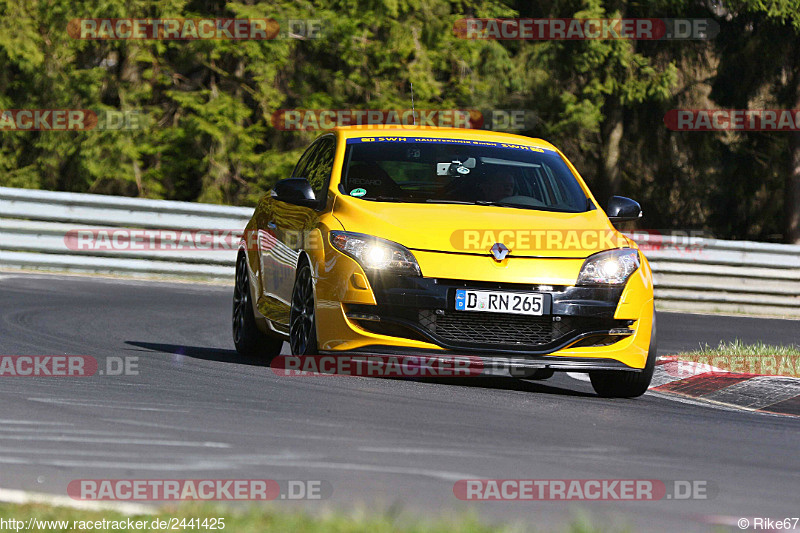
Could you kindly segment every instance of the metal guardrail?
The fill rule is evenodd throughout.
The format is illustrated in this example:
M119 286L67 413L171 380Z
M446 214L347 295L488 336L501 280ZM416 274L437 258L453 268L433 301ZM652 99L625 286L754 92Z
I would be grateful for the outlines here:
M91 230L122 228L188 230L229 230L240 235L252 213L252 208L246 208L171 201L137 199L111 196L19 189L0 187L0 267L26 269L101 273L163 278L194 278L215 281L229 281L233 279L236 254L235 244L231 249L193 250L153 249L129 247L123 251L114 249L74 250L67 243L68 232L83 229Z
M197 278L232 282L236 250L198 250L186 251L141 249L76 251L67 246L65 236L69 231L83 228L100 229L127 228L191 230L221 230L242 231L253 209L182 202L137 199L109 196L17 189L0 187L0 268L90 272L164 278ZM721 312L800 317L800 246L738 241L691 239L637 233L632 235L652 264L658 309L706 312Z
M640 235L632 235L652 265L658 308L688 311L754 314L800 318L800 246L742 241L729 241L697 239L688 246L684 238L661 238L649 239Z

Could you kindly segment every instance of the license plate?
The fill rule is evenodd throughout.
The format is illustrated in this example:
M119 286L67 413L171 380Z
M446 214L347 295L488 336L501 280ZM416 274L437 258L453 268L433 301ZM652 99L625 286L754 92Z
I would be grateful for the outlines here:
M456 292L455 309L461 311L472 311L519 314L539 316L544 314L544 295L536 293L458 289Z

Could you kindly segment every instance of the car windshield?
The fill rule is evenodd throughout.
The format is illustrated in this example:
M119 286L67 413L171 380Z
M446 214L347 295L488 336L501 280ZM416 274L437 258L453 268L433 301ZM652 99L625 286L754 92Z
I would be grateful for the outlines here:
M585 193L561 156L556 152L532 147L491 142L403 137L405 138L378 138L348 139L344 170L340 188L342 193L367 200L395 202L463 203L491 205L506 207L567 212L584 212L593 208Z

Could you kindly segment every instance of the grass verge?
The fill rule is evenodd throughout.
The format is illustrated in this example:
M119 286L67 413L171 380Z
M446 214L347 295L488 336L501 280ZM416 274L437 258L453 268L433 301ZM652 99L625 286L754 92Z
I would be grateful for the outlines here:
M312 515L302 511L287 511L266 507L252 507L245 509L234 509L217 505L189 503L155 509L153 513L144 515L131 515L109 510L95 511L40 504L22 504L0 503L0 524L4 530L41 532L92 531L213 531L211 524L217 525L216 531L239 533L268 533L272 532L313 533L321 532L346 533L450 533L455 531L469 533L510 532L531 531L528 527L505 525L489 525L478 520L474 514L456 518L425 519L417 517L411 519L390 513L383 514L326 512L319 515ZM580 517L570 525L556 531L572 533L598 533L603 530L593 525L584 517Z
M746 344L738 339L732 342L722 342L716 347L705 345L697 350L676 354L679 360L688 361L732 372L753 374L800 377L800 346L792 345L770 345L761 342L753 344Z

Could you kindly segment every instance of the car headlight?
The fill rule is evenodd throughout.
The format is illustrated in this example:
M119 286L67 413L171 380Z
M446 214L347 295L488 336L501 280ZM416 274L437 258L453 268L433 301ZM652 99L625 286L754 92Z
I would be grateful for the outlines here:
M586 259L582 267L577 280L577 285L620 285L626 283L631 274L639 268L640 262L638 250L627 248L606 251L594 254Z
M352 257L366 270L376 270L391 271L408 275L421 276L419 265L411 252L400 244L368 235L357 233L341 231L330 231L330 242L336 249Z

